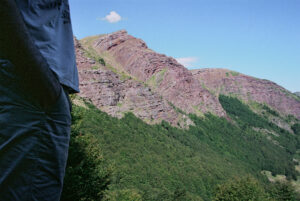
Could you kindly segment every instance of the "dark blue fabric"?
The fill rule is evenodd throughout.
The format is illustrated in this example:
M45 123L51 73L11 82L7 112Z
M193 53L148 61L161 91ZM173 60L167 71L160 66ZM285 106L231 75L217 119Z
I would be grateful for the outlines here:
M79 92L78 75L75 56L74 47L73 35L70 16L69 4L68 0L15 0L20 10L22 16L29 32L37 47L48 63L51 69L57 76L61 84L70 87L71 92Z
M61 90L61 93L56 103L48 111L44 111L32 103L28 94L24 94L22 88L22 84L14 72L14 66L8 61L4 60L0 60L0 201L59 201L63 184L69 144L71 119L70 110L70 103L65 90Z

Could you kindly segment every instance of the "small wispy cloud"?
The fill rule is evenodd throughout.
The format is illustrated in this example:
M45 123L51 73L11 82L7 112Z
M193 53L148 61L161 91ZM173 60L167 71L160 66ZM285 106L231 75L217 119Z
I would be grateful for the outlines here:
M191 67L194 63L198 61L198 58L196 57L184 57L180 58L176 58L177 61L181 64L186 67Z
M104 20L110 23L116 23L122 20L122 17L115 11L111 11L110 13L103 18L100 19L103 20Z

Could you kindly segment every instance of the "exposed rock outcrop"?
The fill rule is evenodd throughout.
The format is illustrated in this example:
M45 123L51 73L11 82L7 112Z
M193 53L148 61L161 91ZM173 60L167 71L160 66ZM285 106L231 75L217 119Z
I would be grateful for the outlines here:
M129 35L126 31L122 30L117 32L100 37L93 42L93 47L98 53L104 57L108 55L115 60L116 63L125 71L139 80L148 84L150 88L161 95L165 99L169 101L177 107L188 113L204 113L211 112L220 116L224 116L225 113L219 102L217 97L210 93L207 89L203 88L199 82L194 77L190 71L180 64L174 59L165 55L156 53L148 48L144 41L141 40Z
M122 117L125 112L133 112L138 117L149 123L157 123L163 120L170 122L172 125L185 127L193 123L187 116L179 113L165 100L158 94L154 92L148 87L145 86L141 83L128 77L125 79L121 79L119 75L108 68L92 59L87 57L87 52L78 40L75 39L75 43L77 62L79 72L80 86L80 96L89 100L100 109L115 117Z
M255 101L261 103L265 103L284 114L292 114L300 119L300 99L293 94L282 87L273 82L266 80L256 78L225 69L201 69L197 70L191 70L194 77L197 78L202 85L208 89L215 92L216 94L223 93L221 94L231 95L229 94L235 95L242 99L246 101Z

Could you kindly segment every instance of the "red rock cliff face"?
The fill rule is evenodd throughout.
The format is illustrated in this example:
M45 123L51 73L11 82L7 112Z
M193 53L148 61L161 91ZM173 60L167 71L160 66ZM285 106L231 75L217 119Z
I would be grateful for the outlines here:
M198 79L203 85L219 94L220 93L229 95L233 94L246 101L252 100L261 103L265 103L276 109L284 114L292 114L300 119L300 99L290 92L278 85L270 81L266 80L259 79L252 77L228 70L224 69L201 69L199 70L193 70L191 71L194 77Z
M132 36L128 35L126 31L120 31L100 37L93 42L94 49L101 55L108 55L114 58L114 59L125 71L139 80L148 84L150 88L160 94L165 99L169 101L177 107L189 113L197 113L201 112L205 113L210 112L224 117L225 113L219 102L217 97L212 94L206 89L202 87L200 83L193 75L190 71L180 64L174 59L161 54L159 54L149 49L143 41Z
M80 91L79 96L89 100L96 106L103 111L113 116L121 118L126 112L131 112L143 120L148 123L158 123L162 120L164 120L175 126L186 127L193 123L188 117L175 111L173 107L165 100L161 98L161 96L139 82L130 78L121 79L121 77L110 69L91 58L87 57L86 50L79 41L75 39L75 44L77 64L79 73L80 87Z

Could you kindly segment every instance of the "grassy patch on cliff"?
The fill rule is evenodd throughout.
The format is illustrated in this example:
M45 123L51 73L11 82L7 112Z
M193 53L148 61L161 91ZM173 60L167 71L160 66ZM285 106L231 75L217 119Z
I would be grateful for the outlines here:
M154 74L147 80L146 84L154 88L155 89L160 86L161 83L164 79L165 74L167 70L167 68L165 68L163 69L158 72Z
M98 35L96 36L87 37L85 38L80 40L80 41L84 48L84 53L87 58L90 58L96 61L97 63L102 65L103 66L104 66L113 72L119 75L121 80L125 80L133 78L132 77L121 69L113 66L118 66L109 55L106 54L108 53L103 53L101 54L94 49L93 44L98 38L105 35Z

